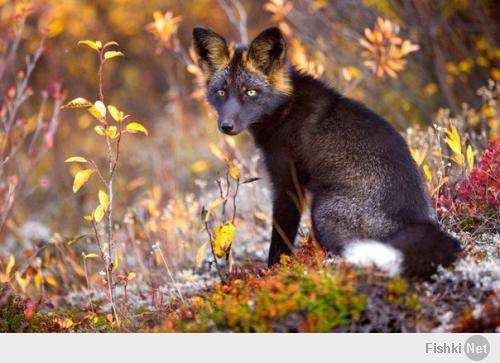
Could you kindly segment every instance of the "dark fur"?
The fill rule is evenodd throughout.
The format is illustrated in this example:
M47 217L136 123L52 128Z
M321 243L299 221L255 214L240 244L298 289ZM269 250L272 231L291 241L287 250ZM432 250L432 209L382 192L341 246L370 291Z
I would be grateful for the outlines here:
M213 72L206 73L207 98L219 113L219 128L225 133L235 135L248 128L263 153L274 191L273 214L274 223L269 254L269 265L278 262L281 255L291 253L291 244L295 239L303 207L303 194L307 190L312 197L311 213L315 237L325 249L340 254L345 244L354 239L367 238L384 241L404 252L404 273L409 276L427 277L435 271L437 265L450 266L460 250L459 242L439 229L421 173L411 156L404 140L387 121L358 102L345 97L316 79L285 64L285 43L279 29L271 28L260 34L248 47L238 47L233 50L216 50L221 54L230 54L225 64ZM203 45L209 43L213 32L197 28L194 32L194 41L199 63L210 69L214 69ZM257 90L257 96L248 97L245 92L249 89ZM218 90L224 90L224 96L220 96Z

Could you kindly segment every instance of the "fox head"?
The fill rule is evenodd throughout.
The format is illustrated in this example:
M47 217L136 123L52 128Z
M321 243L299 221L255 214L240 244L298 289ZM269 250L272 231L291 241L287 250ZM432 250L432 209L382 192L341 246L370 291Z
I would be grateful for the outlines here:
M292 92L292 88L288 73L289 68L286 63L286 44L280 29L273 27L262 32L247 46L238 46L229 48L224 38L211 30L203 28L193 28L193 42L198 64L202 70L205 80L207 99L218 112L218 127L221 132L230 135L236 135L253 125L263 122L267 116L271 114L284 104Z

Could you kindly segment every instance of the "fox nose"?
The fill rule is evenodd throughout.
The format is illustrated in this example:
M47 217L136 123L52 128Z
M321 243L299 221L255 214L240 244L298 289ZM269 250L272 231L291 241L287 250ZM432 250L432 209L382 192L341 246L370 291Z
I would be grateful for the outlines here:
M224 120L226 121L222 121L221 126L221 130L226 133L227 133L231 132L234 128L234 124L233 122L229 120Z

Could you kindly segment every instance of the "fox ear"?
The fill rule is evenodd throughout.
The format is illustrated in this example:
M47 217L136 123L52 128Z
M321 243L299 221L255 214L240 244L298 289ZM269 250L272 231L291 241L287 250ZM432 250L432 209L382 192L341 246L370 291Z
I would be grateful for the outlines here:
M266 74L270 74L274 71L281 69L285 65L286 59L286 42L279 28L275 27L271 27L259 34L250 44L248 52L248 59L252 64L254 66Z
M229 51L225 40L219 35L212 30L199 27L193 28L193 43L195 52L197 57L197 61L205 76L208 79L218 70L227 64L229 60Z

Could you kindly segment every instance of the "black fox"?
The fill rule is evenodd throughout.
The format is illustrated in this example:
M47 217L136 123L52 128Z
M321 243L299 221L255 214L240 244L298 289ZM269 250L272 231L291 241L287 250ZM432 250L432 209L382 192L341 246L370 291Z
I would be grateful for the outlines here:
M440 229L420 172L412 158L404 140L392 126L380 116L359 103L343 96L313 77L297 70L287 63L285 38L277 27L266 30L256 37L249 46L240 45L230 48L222 37L209 29L197 28L193 29L194 45L198 63L205 77L207 98L218 112L218 128L225 134L236 135L246 129L250 131L258 148L263 152L265 162L273 187L273 228L268 262L270 266L279 261L282 254L290 254L304 205L304 193L309 191L311 198L311 214L315 238L327 250L336 254L342 254L354 261L363 262L356 252L360 250L367 254L377 254L381 246L396 253L389 260L403 263L394 272L414 277L426 278L435 272L438 265L449 266L456 258L461 249L458 241ZM363 243L358 241L367 239L375 241Z

